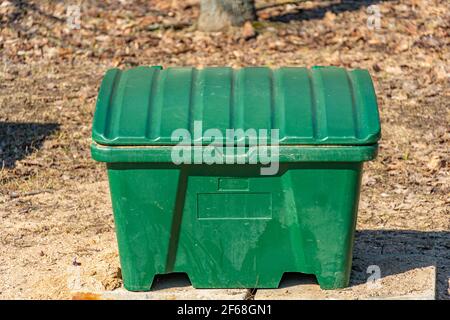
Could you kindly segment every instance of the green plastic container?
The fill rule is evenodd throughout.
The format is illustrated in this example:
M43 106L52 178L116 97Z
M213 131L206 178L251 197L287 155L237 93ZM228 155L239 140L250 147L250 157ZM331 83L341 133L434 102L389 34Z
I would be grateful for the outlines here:
M348 286L363 162L375 158L380 131L377 103L370 75L364 70L347 71L337 67L293 68L245 68L241 69L221 68L179 68L139 67L127 71L111 70L105 75L99 93L93 125L92 157L107 164L124 284L126 289L134 291L149 291L155 275L176 272L186 272L195 288L276 288L284 272L298 272L315 275L324 290ZM244 152L235 164L220 163L208 164L202 161L191 164L175 164L171 155L176 142L171 137L174 130L183 129L195 136L195 121L202 121L202 130L214 128L223 133L223 141L233 150L244 144ZM261 175L261 163L251 163L253 152L249 140L227 138L225 129L251 129L279 129L279 171L274 175ZM212 142L202 134L193 142L195 150L204 150Z

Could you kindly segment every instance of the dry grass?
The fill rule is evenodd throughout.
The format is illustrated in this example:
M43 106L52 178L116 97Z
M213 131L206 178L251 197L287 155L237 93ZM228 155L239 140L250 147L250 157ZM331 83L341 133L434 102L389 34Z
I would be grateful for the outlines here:
M246 41L240 30L210 34L198 33L192 25L198 15L198 6L187 2L153 1L145 0L122 5L117 1L83 1L80 30L72 30L67 27L64 3L51 1L5 2L0 7L0 47L2 62L0 69L0 157L3 164L0 174L0 298L67 298L67 268L81 263L86 279L91 285L111 289L120 284L114 231L104 168L90 159L90 129L97 91L102 75L108 68L141 65L181 66L229 65L235 67L253 65L283 66L337 65L352 68L368 68L374 78L381 111L383 134L378 159L366 166L358 226L358 230L392 230L401 238L406 229L416 232L409 247L390 233L370 233L374 244L382 244L383 250L426 255L438 260L440 298L448 299L450 231L449 130L449 36L450 6L448 1L381 1L381 30L371 30L366 26L367 17L366 6L359 4L338 5L338 1L312 1L274 7L259 11L260 20L255 26L257 37Z

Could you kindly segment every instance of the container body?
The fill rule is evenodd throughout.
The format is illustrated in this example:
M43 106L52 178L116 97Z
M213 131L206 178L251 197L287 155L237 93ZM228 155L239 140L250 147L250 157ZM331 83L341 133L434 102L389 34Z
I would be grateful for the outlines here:
M133 291L149 291L155 275L176 272L186 272L194 288L277 288L284 272L298 272L315 275L322 289L342 288L348 285L351 266L353 242L363 162L281 162L278 174L273 176L260 176L260 165L180 165L158 162L114 162L107 165L124 285L126 289Z

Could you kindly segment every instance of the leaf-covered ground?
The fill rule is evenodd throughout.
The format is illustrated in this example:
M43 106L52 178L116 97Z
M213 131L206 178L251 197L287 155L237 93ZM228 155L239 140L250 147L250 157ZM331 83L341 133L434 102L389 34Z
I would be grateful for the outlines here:
M99 83L105 71L112 67L124 68L138 65L197 66L226 65L236 67L257 65L278 66L336 65L351 68L368 68L374 80L381 112L383 136L377 160L367 164L363 181L358 226L360 241L367 241L375 254L388 253L422 255L435 259L438 270L438 291L440 299L449 299L450 253L450 213L449 142L450 134L449 45L450 4L447 0L363 1L303 1L281 5L281 1L257 1L259 21L250 26L220 33L207 34L194 30L199 11L197 1L112 1L82 1L79 29L76 21L67 15L69 3L61 1L38 1L11 0L0 2L0 170L0 298L69 298L68 282L73 274L81 270L83 284L103 289L113 289L121 284L114 230L104 167L90 159L90 128ZM374 24L374 12L380 12L379 29Z

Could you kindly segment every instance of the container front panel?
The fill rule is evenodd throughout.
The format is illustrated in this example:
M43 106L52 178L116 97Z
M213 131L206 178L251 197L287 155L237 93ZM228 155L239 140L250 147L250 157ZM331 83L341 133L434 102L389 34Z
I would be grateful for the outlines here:
M280 165L279 175L273 176L260 176L260 167L255 165L177 166L170 164L154 164L114 163L108 164L108 170L124 283L127 290L142 291L150 290L154 275L172 272L186 272L195 288L276 288L284 272L300 272L316 275L322 288L340 288L348 284L359 191L362 163L344 163L289 163Z

